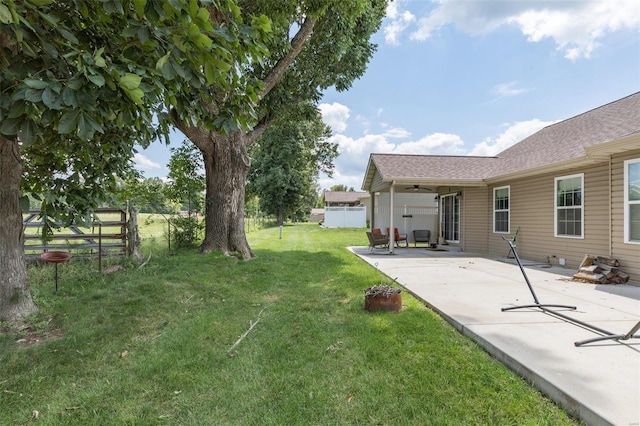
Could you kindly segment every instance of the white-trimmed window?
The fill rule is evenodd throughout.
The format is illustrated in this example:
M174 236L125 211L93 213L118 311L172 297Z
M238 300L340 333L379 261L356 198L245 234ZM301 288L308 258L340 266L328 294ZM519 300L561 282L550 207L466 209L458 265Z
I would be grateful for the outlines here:
M584 238L584 202L583 198L584 182L584 174L577 174L573 175L565 176L555 178L555 237Z
M624 161L624 242L629 243L640 244L640 158Z
M493 189L493 233L510 233L510 186L499 187Z

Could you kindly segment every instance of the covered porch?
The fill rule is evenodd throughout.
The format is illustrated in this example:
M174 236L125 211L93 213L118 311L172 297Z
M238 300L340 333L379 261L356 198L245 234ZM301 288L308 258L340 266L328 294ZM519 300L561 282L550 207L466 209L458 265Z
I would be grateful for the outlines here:
M483 179L483 174L499 160L495 157L443 156L384 154L371 154L361 189L370 192L373 206L371 213L370 228L378 228L382 230L397 228L400 234L406 234L410 245L413 246L413 230L428 230L432 233L430 243L456 250L465 250L464 237L464 219L465 193L475 190L475 197L486 190L487 186ZM396 245L394 232L389 232L389 253L394 253Z

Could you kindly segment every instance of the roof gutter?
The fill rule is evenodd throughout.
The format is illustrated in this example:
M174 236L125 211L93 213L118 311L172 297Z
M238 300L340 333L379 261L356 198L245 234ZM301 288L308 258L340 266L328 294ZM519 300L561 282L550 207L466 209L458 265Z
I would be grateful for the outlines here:
M486 184L482 178L462 179L432 178L434 179L416 178L396 178L383 180L383 182L392 182L396 184L416 184L428 186L486 186Z
M609 161L610 157L615 154L631 150L640 148L638 144L640 141L640 133L634 133L623 138L607 143L587 148L585 150L587 156L595 161Z
M585 155L583 156L548 165L507 174L491 177L484 180L487 184L491 184L509 179L523 178L570 169L582 167L602 162L608 162L611 156L615 154L624 152L640 148L640 133L635 133L616 140L591 147L585 148Z

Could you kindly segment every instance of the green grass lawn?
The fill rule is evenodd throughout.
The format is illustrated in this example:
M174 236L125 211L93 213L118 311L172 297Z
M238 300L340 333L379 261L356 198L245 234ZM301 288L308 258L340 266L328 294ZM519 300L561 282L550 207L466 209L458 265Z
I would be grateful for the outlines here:
M124 270L100 276L95 263L73 259L60 267L60 291L54 295L53 267L33 266L29 271L33 294L42 312L21 330L4 323L0 339L0 425L40 424L241 425L442 425L575 424L567 414L405 292L401 313L369 312L362 309L364 289L387 281L374 269L346 250L348 245L367 245L364 230L321 228L317 225L285 226L282 240L278 228L261 229L247 235L257 257L248 262L214 253L201 256L195 249L167 256L159 235L153 241L153 258L142 268L127 262ZM257 321L256 325L232 351L231 346Z

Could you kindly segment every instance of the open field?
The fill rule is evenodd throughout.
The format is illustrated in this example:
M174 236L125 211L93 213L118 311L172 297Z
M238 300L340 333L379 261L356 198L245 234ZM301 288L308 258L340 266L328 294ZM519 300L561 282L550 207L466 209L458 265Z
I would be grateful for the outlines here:
M285 226L282 240L278 228L266 228L247 234L257 257L250 261L187 250L167 255L161 229L145 229L143 218L139 221L147 238L142 252L154 254L144 267L125 260L121 271L100 275L94 262L76 259L60 268L60 291L54 294L51 267L34 265L29 271L33 294L41 312L27 324L18 327L4 323L0 343L0 424L26 424L36 417L39 424L147 424L218 425L485 424L574 424L567 414L409 295L403 293L403 310L398 313L372 313L362 310L364 289L388 281L344 248L349 245L366 245L364 230L324 229L316 225Z

